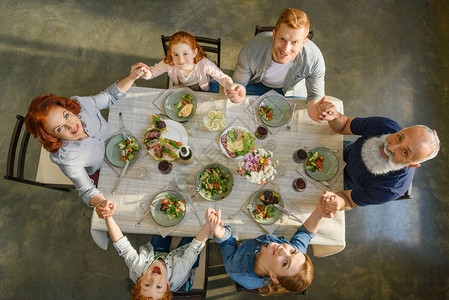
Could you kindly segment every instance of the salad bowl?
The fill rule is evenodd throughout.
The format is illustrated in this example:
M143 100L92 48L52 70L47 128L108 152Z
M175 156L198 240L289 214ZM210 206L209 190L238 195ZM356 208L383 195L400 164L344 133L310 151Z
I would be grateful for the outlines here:
M309 151L309 153L305 163L304 162L304 167L308 175L316 180L325 181L330 179L335 176L338 170L338 166L339 166L337 158L333 152L327 148L322 147L318 147ZM306 167L309 161L313 160L312 154L319 153L318 157L323 156L322 167L322 171L316 170L310 170Z
M234 181L233 176L230 170L226 167L218 163L213 163L205 166L201 168L197 175L196 180L196 185L198 193L205 199L209 201L217 201L221 200L225 198L231 193Z
M265 205L260 198L260 197L265 191L269 191L273 193L279 195L279 201L277 204L284 208L284 204L282 198L276 191L268 189L262 189L255 192L251 198L249 205L249 210L251 215L254 220L262 225L272 225L282 217L283 212L277 208L272 204Z
M185 205L185 201L182 195L175 191L168 190L160 193L156 195L152 202L150 209L153 220L157 223L162 226L168 227L173 226L177 224L182 221L185 216L186 212ZM169 202L172 198L178 201L183 201L183 206L178 214L168 214L161 210L161 206L166 198ZM172 209L171 207L168 209Z

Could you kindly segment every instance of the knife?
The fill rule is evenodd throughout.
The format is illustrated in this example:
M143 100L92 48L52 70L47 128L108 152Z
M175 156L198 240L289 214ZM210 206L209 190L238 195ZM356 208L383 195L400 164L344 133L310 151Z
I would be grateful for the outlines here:
M278 204L275 204L273 205L284 213L288 215L293 217L299 221L299 222L304 223L304 221L303 221L294 215L286 209Z
M116 189L117 189L119 184L121 180L124 176L128 168L129 164L129 160L127 160L125 165L121 172L119 177L118 177L113 189L111 193L114 194L116 193Z

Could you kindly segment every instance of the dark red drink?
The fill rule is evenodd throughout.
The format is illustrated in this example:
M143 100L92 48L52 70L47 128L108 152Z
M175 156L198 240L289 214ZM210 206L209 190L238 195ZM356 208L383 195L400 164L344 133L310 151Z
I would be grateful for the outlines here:
M159 171L163 174L169 174L172 170L172 164L169 162L165 160L159 162L158 167Z
M307 156L307 152L303 149L299 149L293 153L293 160L297 163L299 164L304 162L306 160Z
M255 133L255 135L258 139L262 139L261 140L266 138L268 134L268 128L266 126L260 125L257 129Z
M304 179L302 178L298 178L294 179L292 186L295 191L299 192L303 191L306 187L306 183Z

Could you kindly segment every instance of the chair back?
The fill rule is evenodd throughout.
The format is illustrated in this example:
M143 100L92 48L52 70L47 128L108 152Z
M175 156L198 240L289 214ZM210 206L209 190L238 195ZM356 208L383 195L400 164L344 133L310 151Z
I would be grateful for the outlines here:
M194 280L192 288L188 291L180 291L172 292L173 299L196 299L201 300L206 299L207 288L208 280L209 253L210 244L210 240L207 240L204 248L200 255L199 265L196 269Z
M24 172L25 168L26 156L30 134L24 126L24 117L20 115L17 115L14 129L11 138L7 159L6 174L3 179L10 180L27 184L49 188L54 189L68 191L75 188L73 184L69 184L47 183L24 178Z
M221 38L217 38L217 39L205 37L195 36L197 43L201 46L204 51L208 53L212 53L216 56L216 60L212 59L209 56L208 59L212 61L220 68L221 62ZM164 55L167 55L169 47L168 47L170 36L161 35L161 40L164 52ZM170 79L167 75L167 88L171 87L170 86Z
M261 32L265 32L270 31L272 32L275 27L264 27L256 25L255 34L256 35ZM309 31L309 33L307 37L310 40L312 40L314 36L314 31Z

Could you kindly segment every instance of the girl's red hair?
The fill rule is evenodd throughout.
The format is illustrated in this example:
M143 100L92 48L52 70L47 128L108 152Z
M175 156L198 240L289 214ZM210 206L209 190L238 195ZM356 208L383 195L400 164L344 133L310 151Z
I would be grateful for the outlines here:
M168 50L167 54L164 59L164 62L172 66L174 65L173 60L171 54L171 48L174 44L183 43L184 43L190 46L192 50L198 49L198 53L197 54L194 58L194 64L198 63L201 59L207 57L206 53L204 51L192 35L188 33L183 31L180 31L175 33L170 37L169 41Z
M29 110L25 118L25 122L27 131L40 141L45 149L50 152L53 153L57 152L63 145L63 141L46 132L44 125L46 119L51 109L56 106L60 106L70 111L76 115L80 114L81 107L78 101L71 99L50 94L51 95L43 95L35 98L30 105Z

